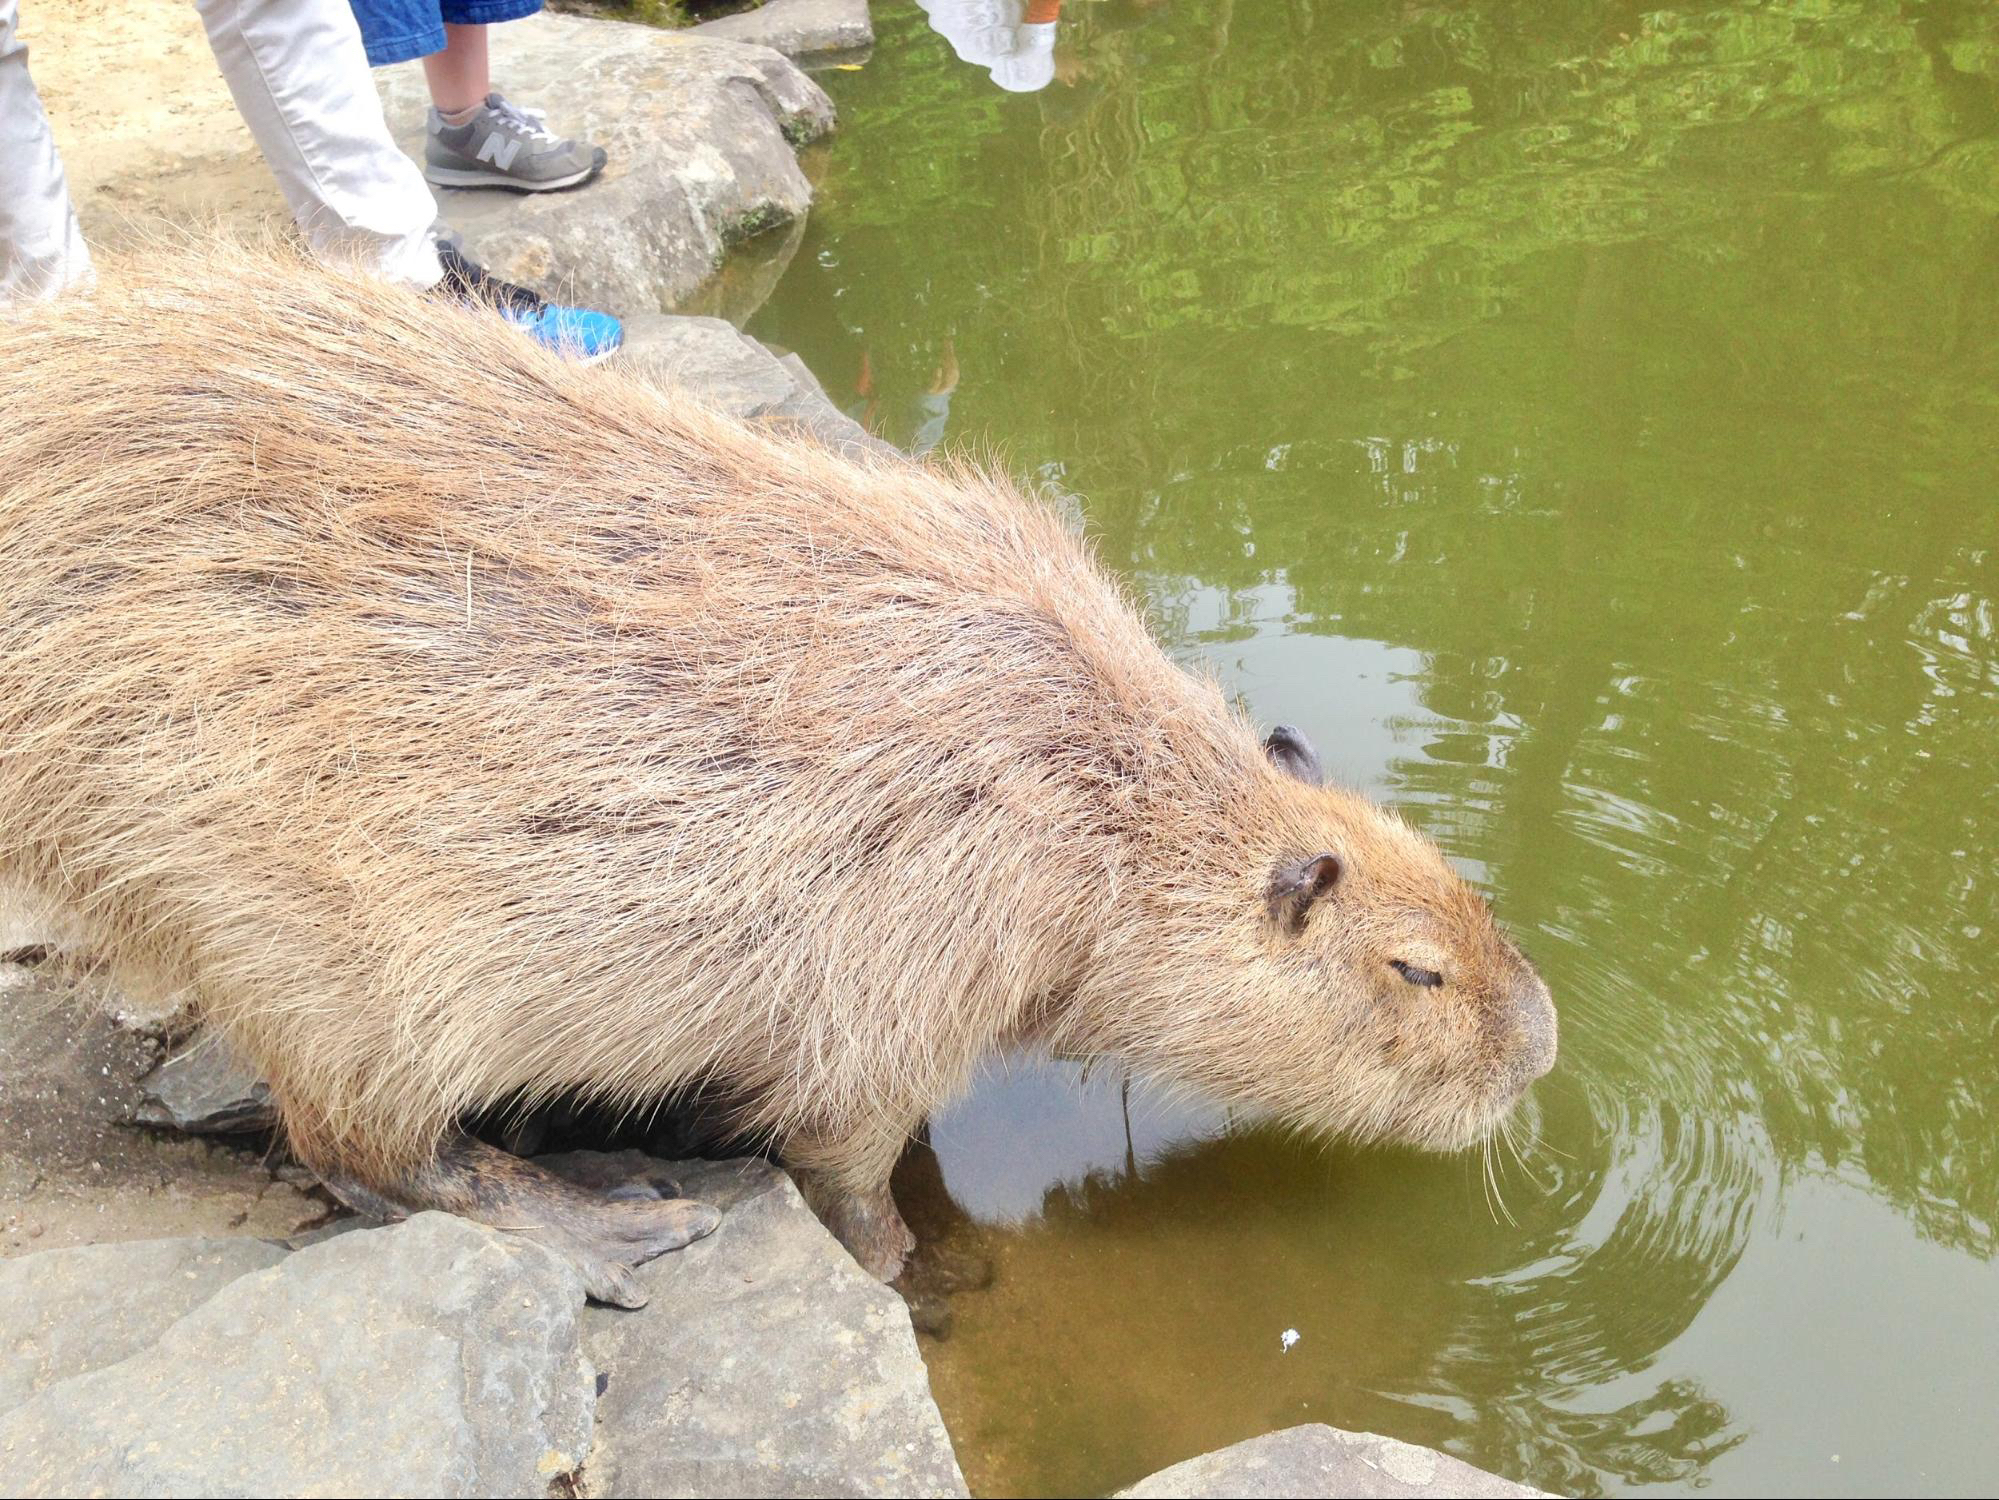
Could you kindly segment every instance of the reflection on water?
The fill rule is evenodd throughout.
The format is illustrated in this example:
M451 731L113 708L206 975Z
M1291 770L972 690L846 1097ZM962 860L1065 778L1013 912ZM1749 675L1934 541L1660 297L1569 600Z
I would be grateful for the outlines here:
M997 1280L959 1298L932 1373L974 1485L987 1492L1102 1492L1191 1453L1301 1419L1387 1431L1558 1490L1973 1491L1999 1462L1986 1396L1999 1376L1999 778L1999 17L1989 5L1818 0L1661 10L1583 2L1070 4L1047 88L1010 96L943 42L917 6L878 6L875 61L831 80L844 116L803 252L752 330L792 347L892 441L917 441L944 382L951 443L986 444L1081 508L1106 560L1130 578L1177 655L1211 664L1261 719L1305 726L1343 777L1399 804L1487 890L1563 1007L1563 1061L1534 1097L1535 1148L1501 1172L1505 1209L1489 1207L1478 1161L1315 1146L1134 1086L1061 1065L1018 1059L932 1128L944 1188L989 1233Z
M959 59L985 69L998 87L1012 93L1031 93L1047 87L1056 75L1055 52L1062 0L918 0L933 31L949 42Z

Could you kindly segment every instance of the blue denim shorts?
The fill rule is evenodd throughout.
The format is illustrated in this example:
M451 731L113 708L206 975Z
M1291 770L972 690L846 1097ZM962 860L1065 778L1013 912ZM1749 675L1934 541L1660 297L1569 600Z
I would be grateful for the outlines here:
M416 58L442 50L446 43L444 24L483 24L515 20L541 10L541 0L349 0L363 38L370 66L383 66Z

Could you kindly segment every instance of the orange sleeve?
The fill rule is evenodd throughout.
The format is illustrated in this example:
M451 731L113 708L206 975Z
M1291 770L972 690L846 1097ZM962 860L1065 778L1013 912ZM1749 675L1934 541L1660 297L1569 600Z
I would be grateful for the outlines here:
M1028 0L1024 18L1025 24L1037 24L1053 22L1059 20L1062 0Z

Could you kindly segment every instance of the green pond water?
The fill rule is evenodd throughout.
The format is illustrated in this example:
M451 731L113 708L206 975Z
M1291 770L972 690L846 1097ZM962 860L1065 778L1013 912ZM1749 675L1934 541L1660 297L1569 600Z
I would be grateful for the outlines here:
M897 443L988 450L1080 511L1107 564L1132 581L1176 657L1211 664L1263 721L1304 726L1341 777L1405 809L1483 889L1550 981L1562 1012L1561 1060L1526 1112L1540 1144L1499 1172L1505 1210L1490 1206L1478 1160L1314 1143L1136 1086L1050 1062L1019 1058L933 1124L945 1192L986 1234L998 1279L954 1299L951 1337L926 1349L971 1484L985 1494L1102 1493L1193 1453L1303 1420L1396 1434L1556 1491L1794 1493L1989 1492L1999 1471L1999 308L1999 7L1829 0L1656 9L1611 1L1068 0L1049 87L1008 94L904 0L877 0L878 49L864 68L821 75L842 111L802 247L751 331L802 354L836 398Z

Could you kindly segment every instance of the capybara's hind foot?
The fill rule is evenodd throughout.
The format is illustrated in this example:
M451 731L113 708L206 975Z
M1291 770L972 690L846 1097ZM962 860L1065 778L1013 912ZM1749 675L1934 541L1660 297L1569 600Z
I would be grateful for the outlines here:
M618 1182L593 1180L583 1185L462 1135L449 1140L433 1162L390 1184L367 1185L333 1174L321 1174L329 1189L356 1211L375 1218L396 1219L428 1209L444 1210L532 1240L568 1259L581 1275L589 1297L627 1309L645 1306L647 1295L634 1274L635 1267L711 1233L721 1220L717 1209L683 1197L662 1170L623 1174Z
M649 1297L635 1275L636 1266L712 1233L721 1217L711 1205L688 1199L626 1198L612 1196L598 1204L588 1224L522 1232L566 1256L582 1276L587 1293L595 1300L624 1308L644 1307Z

